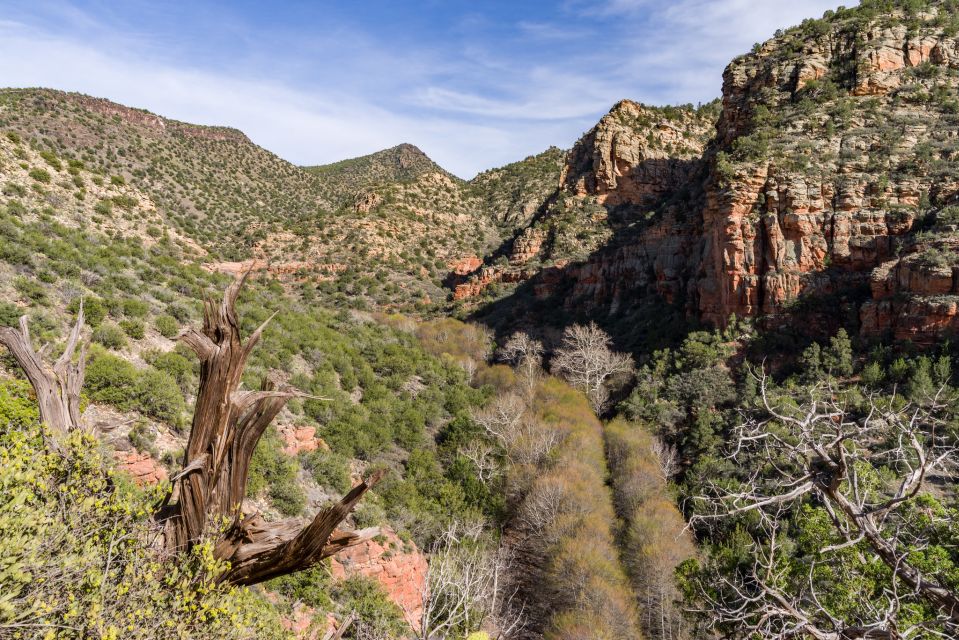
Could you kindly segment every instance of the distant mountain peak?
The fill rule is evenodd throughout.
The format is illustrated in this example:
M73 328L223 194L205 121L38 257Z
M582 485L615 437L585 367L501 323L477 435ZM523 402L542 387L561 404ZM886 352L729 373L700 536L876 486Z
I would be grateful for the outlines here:
M439 166L415 145L408 143L401 144L366 155L343 160L325 165L306 167L307 170L320 177L330 190L329 196L333 200L343 201L355 197L358 193L384 183L410 182L426 174L438 173L450 176L450 174Z

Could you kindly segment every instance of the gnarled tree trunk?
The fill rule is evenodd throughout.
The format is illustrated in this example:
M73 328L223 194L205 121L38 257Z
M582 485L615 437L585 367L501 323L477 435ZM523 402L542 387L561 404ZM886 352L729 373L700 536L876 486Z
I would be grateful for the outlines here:
M262 434L290 398L301 394L293 390L279 389L267 378L259 391L239 391L243 370L267 323L264 323L243 342L234 305L249 271L229 286L221 302L206 301L202 330L189 329L179 338L191 347L200 359L200 378L193 419L182 470L172 480L171 493L153 516L163 529L162 546L172 557L188 551L198 542L215 536L214 556L230 563L230 567L219 579L226 583L248 585L305 569L341 550L377 535L377 529L350 531L337 529L364 495L379 479L378 474L358 484L335 505L319 512L310 523L298 518L267 523L259 514L247 515L242 512L251 457ZM21 319L20 330L0 328L0 343L6 346L26 374L37 395L42 419L55 433L63 434L80 427L79 396L84 374L84 354L82 346L78 364L72 363L83 321L82 307L63 354L51 369L44 365L41 355L31 345L26 318Z

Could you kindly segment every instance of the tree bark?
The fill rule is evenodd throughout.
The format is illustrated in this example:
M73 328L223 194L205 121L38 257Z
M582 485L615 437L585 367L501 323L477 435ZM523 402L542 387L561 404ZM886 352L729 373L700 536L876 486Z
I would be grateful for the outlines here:
M249 271L228 287L221 303L206 301L202 331L187 330L180 339L192 348L200 359L200 378L191 431L184 457L184 469L175 479L173 490L175 502L163 508L157 517L164 525L164 546L169 552L177 553L188 549L210 534L211 523L227 522L225 529L217 538L214 550L215 558L230 562L230 568L219 578L226 583L249 585L308 568L339 551L377 535L377 530L339 531L335 528L343 522L362 497L381 477L376 475L358 484L337 504L320 512L309 524L294 520L266 523L259 514L247 517L241 509L245 495L251 457L261 436L289 399L300 394L292 390L277 389L273 380L265 379L260 391L239 391L242 374L250 353L259 341L269 319L242 341L235 307L238 294L248 276Z
M364 495L380 479L379 473L359 483L335 505L320 512L311 522L295 519L267 523L259 514L247 515L242 510L252 455L263 433L289 399L303 394L291 389L278 389L274 381L267 377L259 391L239 390L247 359L259 341L269 319L245 340L241 338L236 310L236 300L249 271L228 286L221 302L206 301L202 330L188 329L179 338L193 349L200 361L199 386L182 471L173 477L171 491L153 516L162 527L161 547L172 557L189 551L198 542L214 538L214 557L230 562L220 581L232 584L249 585L305 569L342 550L379 534L377 529L348 531L337 529ZM79 402L85 363L85 348L81 346L78 363L72 362L83 323L82 305L63 354L51 368L44 365L41 353L32 348L26 316L20 320L20 329L0 328L0 344L6 346L26 375L36 393L42 420L58 435L80 427Z
M83 381L85 365L85 345L81 345L78 361L74 364L73 357L79 342L80 333L84 319L82 300L76 322L71 331L63 353L51 368L44 364L42 357L48 345L34 351L30 336L27 316L20 317L19 330L7 327L0 327L0 344L4 345L24 372L36 394L41 420L56 434L62 435L80 427L80 392Z

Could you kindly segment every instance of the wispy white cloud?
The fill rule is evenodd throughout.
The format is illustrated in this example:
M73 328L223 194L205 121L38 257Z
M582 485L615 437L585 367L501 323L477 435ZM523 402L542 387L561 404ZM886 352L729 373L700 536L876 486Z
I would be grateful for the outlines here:
M536 19L495 24L485 15L464 15L455 24L456 36L449 40L386 42L352 24L324 23L319 34L268 32L218 14L210 16L210 35L240 43L225 57L191 55L203 42L178 42L127 29L59 0L62 4L46 4L42 13L23 11L0 21L0 84L11 86L46 86L98 95L185 121L238 127L259 144L298 164L317 164L354 156L403 142L416 143L443 166L464 177L539 151L550 145L568 146L614 102L624 97L653 102L705 101L718 95L725 62L776 30L833 7L833 0L674 0L671 4L648 0L612 0L600 5L570 1Z

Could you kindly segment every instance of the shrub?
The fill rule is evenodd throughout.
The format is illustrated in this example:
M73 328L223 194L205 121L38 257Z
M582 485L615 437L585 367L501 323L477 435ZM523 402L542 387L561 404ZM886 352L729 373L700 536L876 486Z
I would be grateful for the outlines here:
M151 368L140 373L134 391L136 409L145 414L178 427L183 425L183 417L186 407L181 391L174 378L166 372Z
M178 302L174 302L167 306L167 313L178 321L182 323L187 321L191 318L192 314L191 310L185 305Z
M134 320L124 319L119 324L126 335L135 340L143 339L145 335L145 327L143 322L139 320Z
M194 362L177 351L173 351L161 353L156 351L144 353L145 360L155 368L168 374L174 379L183 391L188 392L194 386L196 375Z
M49 151L41 151L39 155L45 162L55 170L58 171L62 170L63 166L61 162L53 152Z
M138 380L138 373L135 367L128 361L106 352L101 349L94 348L85 373L85 391L92 400L113 405L123 410L130 410L135 396L135 390Z
M306 504L306 498L305 494L300 486L296 481L295 476L279 478L271 482L268 494L273 505L282 514L288 516L295 516L301 514Z
M51 183L51 176L49 172L44 169L36 168L29 171L29 176L37 182L40 183Z
M11 303L0 301L0 327L4 326L9 327L16 327L19 321L19 317L23 314L21 309L15 305Z
M95 328L99 326L106 317L108 310L106 304L102 299L94 297L88 297L83 299L84 320L86 325ZM80 305L80 298L76 297L70 302L67 308L69 312L75 316L78 313Z
M349 460L344 456L331 452L320 450L316 450L304 456L304 464L310 471L316 482L322 486L331 488L343 494L350 489L351 484Z
M128 438L135 449L141 452L148 453L155 458L159 458L159 453L155 443L156 443L157 434L153 431L145 420L141 419L134 426L128 434Z
M36 423L39 417L35 402L31 399L32 389L27 381L0 379L0 430L0 434L6 430L25 429Z
M94 212L98 214L106 216L112 214L113 208L113 204L111 200L107 199L103 199L98 202L94 207Z
M148 303L138 299L129 298L124 300L122 304L123 314L128 317L133 318L144 318L148 313L150 308Z
M335 586L334 594L345 610L355 611L358 617L356 637L383 638L393 638L409 636L409 628L404 621L403 612L391 600L377 581L361 576L353 576Z
M92 338L93 341L110 349L117 350L124 348L127 343L124 331L118 325L111 323L100 325L93 333Z
M46 289L39 283L32 279L24 277L17 277L14 282L15 289L24 297L28 299L35 304L42 304L46 302L47 298Z
M179 325L176 319L170 315L160 315L153 321L158 332L164 337L172 339L179 333Z
M149 544L151 522L143 516L162 495L162 488L142 491L109 470L110 464L94 436L76 432L59 442L57 451L48 445L51 436L36 425L34 418L11 429L9 420L0 421L0 484L4 489L5 507L0 518L0 557L3 563L0 626L6 630L25 629L20 636L16 630L9 637L80 638L63 624L81 624L86 630L82 635L99 638L148 637L164 640L190 638L197 640L285 638L276 610L248 589L216 585L216 577L223 567L214 559L210 544L201 544L172 567L161 562ZM25 394L10 403L0 382L0 417L22 404ZM54 634L35 633L36 629L58 629Z
M126 184L125 178L121 175L113 175L110 179L111 185L118 186L122 186Z
M270 425L257 445L250 463L249 478L246 491L250 497L257 497L266 490L276 509L285 515L298 515L305 505L305 494L296 482L297 466L296 459L281 452L282 442L275 428Z

